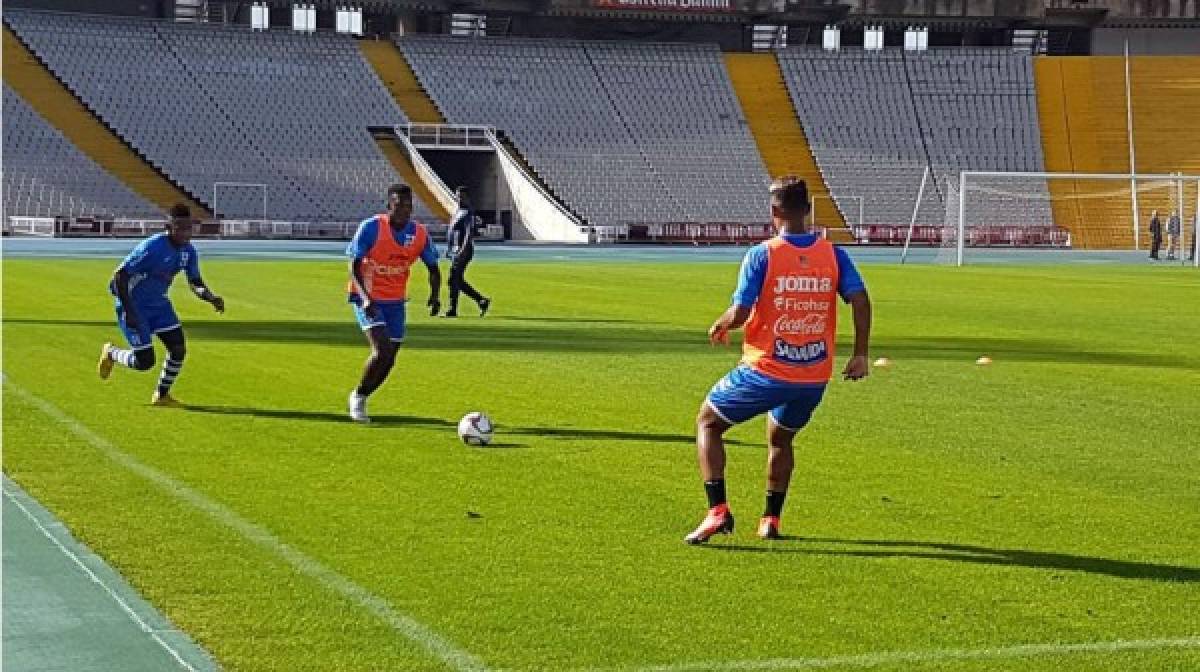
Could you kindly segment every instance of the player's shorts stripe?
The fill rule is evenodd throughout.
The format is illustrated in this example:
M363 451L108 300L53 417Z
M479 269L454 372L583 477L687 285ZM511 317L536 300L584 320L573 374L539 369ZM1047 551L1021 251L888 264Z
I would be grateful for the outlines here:
M708 407L719 417L728 424L732 425L736 425L740 423L737 423L732 421L725 416L711 401L706 399L705 402Z
M787 431L795 433L798 433L802 430L793 428L783 424L776 419L772 413L767 413L768 420L773 424L778 427Z

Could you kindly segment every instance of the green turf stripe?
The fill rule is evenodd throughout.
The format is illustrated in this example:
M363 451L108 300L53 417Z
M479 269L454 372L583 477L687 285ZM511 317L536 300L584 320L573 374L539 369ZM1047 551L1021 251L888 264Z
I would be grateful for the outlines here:
M74 434L99 450L116 463L149 481L164 491L196 508L255 544L272 552L301 574L317 580L328 589L373 614L400 634L422 647L453 669L463 671L485 670L483 663L472 655L410 617L397 611L385 600L295 548L283 542L266 529L240 516L232 510L212 500L168 475L143 463L95 433L49 402L34 395L6 378L5 385L8 391L35 407Z

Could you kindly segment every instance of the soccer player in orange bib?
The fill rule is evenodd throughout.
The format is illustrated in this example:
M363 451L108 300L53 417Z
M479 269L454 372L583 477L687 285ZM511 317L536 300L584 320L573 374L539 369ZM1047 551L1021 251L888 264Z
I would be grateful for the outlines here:
M833 371L837 311L836 300L839 296L852 306L855 329L854 351L842 374L848 380L859 380L867 375L871 306L865 285L847 253L811 231L807 222L811 204L805 182L792 176L777 179L771 186L771 216L778 235L752 248L744 258L732 305L708 330L711 344L728 344L730 331L745 327L742 363L713 386L697 416L698 459L709 506L706 518L684 541L700 545L718 533L733 533L734 519L727 502L724 475L726 459L723 436L729 428L764 413L768 414L767 438L769 446L766 505L756 533L763 539L779 538L781 512L794 465L793 439L806 426L820 401Z
M412 218L412 192L406 184L396 184L388 188L388 212L367 219L360 225L346 252L351 257L348 299L353 306L356 319L372 349L358 387L351 391L348 402L350 418L357 422L370 422L366 407L367 399L387 378L394 364L396 353L406 335L407 286L412 266L419 260L428 268L430 296L427 304L434 316L440 311L441 274L438 265L438 253L426 228Z

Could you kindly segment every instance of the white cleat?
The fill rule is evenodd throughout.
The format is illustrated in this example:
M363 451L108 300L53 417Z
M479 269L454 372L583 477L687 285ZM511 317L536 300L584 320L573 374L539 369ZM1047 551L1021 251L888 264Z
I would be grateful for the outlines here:
M367 414L366 405L367 398L359 395L356 391L351 391L348 401L348 405L349 415L352 421L360 423L370 423L370 419Z

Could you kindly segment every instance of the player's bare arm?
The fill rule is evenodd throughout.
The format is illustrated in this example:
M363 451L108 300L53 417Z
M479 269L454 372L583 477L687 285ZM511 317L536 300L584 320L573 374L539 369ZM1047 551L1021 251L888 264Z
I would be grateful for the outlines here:
M722 314L710 328L708 334L711 345L729 344L729 332L741 328L748 321L751 314L751 308L737 305L733 305Z
M854 351L843 372L844 378L848 380L858 380L867 376L869 371L868 362L869 342L872 318L872 308L868 293L862 290L853 294L848 297L847 302L851 305L855 330Z
M133 308L133 304L129 292L129 285L130 277L127 271L123 268L119 268L114 275L114 284L118 298L125 313L125 322L128 327L136 330L140 323L136 312Z
M440 294L440 290L442 282L440 269L436 263L426 263L428 274L430 289L430 297L426 304L430 309L431 316L437 316L441 309Z
M217 313L223 313L225 309L224 301L222 297L212 292L207 286L201 277L189 279L189 285L197 298L211 304Z
M351 278L353 283L356 294L360 297L362 309L365 314L372 318L376 317L376 310L368 292L366 291L361 266L363 262L363 258L355 257L350 263Z

